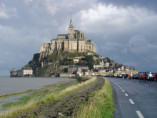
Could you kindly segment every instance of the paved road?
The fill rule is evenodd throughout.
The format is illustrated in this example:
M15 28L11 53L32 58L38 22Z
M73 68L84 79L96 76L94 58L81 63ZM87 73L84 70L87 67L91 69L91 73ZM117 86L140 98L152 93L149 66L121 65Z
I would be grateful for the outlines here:
M157 82L141 82L138 80L130 80L119 78L107 78L111 83L113 87L114 91L115 113L115 118L157 118Z

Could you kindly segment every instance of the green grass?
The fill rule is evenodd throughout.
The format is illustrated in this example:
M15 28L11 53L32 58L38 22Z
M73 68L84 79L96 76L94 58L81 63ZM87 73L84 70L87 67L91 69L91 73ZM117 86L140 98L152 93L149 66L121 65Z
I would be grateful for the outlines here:
M20 106L26 104L28 104L26 103L33 99L39 97L41 98L50 93L47 92L49 91L42 93L38 92L40 93L33 93L27 96L24 96L20 98L19 97L17 102L13 102L5 104L2 105L2 109L4 110L15 106ZM70 84L77 84L75 83L69 83L66 85L58 88L54 88L51 92L58 93L68 87L72 85ZM55 85L47 85L39 89L35 89L37 90L41 90L52 87L53 86ZM60 84L63 84L63 82L60 82L56 85Z
M27 90L22 92L18 92L9 94L0 95L0 98L9 97L11 96L18 95L26 93L33 92L35 90L32 89Z
M112 87L108 80L105 79L105 81L104 85L101 90L98 90L91 96L89 101L88 104L84 105L81 105L78 110L74 113L73 118L113 118L114 107L112 93L113 92Z
M0 95L0 98L9 97L11 96L23 94L32 92L43 89L49 88L54 86L54 84L49 84L51 85L47 85L39 89L30 89L25 91L19 92L8 94Z
M24 96L20 98L19 98L17 102L13 102L5 104L2 105L2 108L5 109L15 106L23 105L27 103L33 96L34 95L29 95L31 96Z
M81 83L76 83L78 84L70 83L74 85L72 85L68 84L65 88L64 86L60 88L56 89L56 93L54 90L43 93L45 94L40 94L40 92L37 96L31 97L32 96L20 98L22 99L18 101L20 102L12 103L5 105L5 106L9 108L7 111L1 114L0 113L0 118L10 118L14 117L18 114L22 114L21 113L29 111L39 106L41 106L47 103L52 102L66 95L74 92L82 88L87 86L92 83L96 80L96 78L92 78L94 79L91 79L85 82Z
M54 94L55 92L56 94L70 86L72 84L67 84L66 86L60 87L58 88L53 90Z

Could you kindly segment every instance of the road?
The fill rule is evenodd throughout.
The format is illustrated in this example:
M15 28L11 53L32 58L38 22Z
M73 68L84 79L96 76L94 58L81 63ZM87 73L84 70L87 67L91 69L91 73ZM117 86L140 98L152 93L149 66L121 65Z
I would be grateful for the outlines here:
M107 79L109 80L113 87L114 92L113 97L114 95L115 113L115 118L157 118L157 82L145 82L137 80L131 80L119 78L112 78L108 77Z

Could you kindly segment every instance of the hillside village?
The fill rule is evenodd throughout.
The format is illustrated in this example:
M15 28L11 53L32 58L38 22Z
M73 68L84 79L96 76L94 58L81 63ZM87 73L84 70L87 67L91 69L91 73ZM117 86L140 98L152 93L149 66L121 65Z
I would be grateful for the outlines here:
M99 75L103 76L107 75L124 74L136 73L138 72L134 67L130 67L122 64L119 64L115 62L107 57L105 58L97 54L96 51L95 47L91 39L87 40L85 36L81 31L77 30L75 30L72 21L72 19L70 19L70 23L68 29L68 34L58 34L57 38L56 39L52 39L50 43L45 43L41 44L40 51L39 53L34 54L34 56L32 60L20 70L16 70L14 69L10 71L12 77L13 76L20 76L18 77L24 76L45 77L63 77L82 76L90 76Z

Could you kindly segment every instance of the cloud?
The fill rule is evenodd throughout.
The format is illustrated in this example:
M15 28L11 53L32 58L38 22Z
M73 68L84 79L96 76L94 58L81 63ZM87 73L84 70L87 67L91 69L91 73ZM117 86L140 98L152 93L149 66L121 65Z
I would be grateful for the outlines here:
M8 0L4 0L0 4L0 41L1 39L0 48L0 75L4 74L4 70L8 75L9 70L14 67L19 69L27 63L32 58L34 53L38 52L40 47L41 43L46 43L51 41L49 40L56 38L58 33L67 33L67 29L69 24L69 19L72 14L74 27L77 29L82 31L88 39L92 39L96 46L97 51L100 55L107 56L116 61L122 63L129 65L133 65L140 70L145 69L155 70L157 66L155 52L157 52L156 46L157 42L156 38L157 36L157 13L151 9L147 7L137 5L133 5L133 3L129 2L125 6L124 3L121 5L113 1L106 3L95 0L81 0L77 1L63 0L25 0L21 1L17 0L12 1Z
M0 4L0 18L5 18L5 19L9 18L8 14L6 12L6 8L5 4Z
M37 9L47 11L44 13L47 13L51 15L55 15L56 14L58 10L57 5L54 1L50 0L45 0L43 3L42 0L37 0L39 1L34 0L33 2L33 0L31 1L32 3L34 8Z
M27 3L33 2L33 0L23 0Z
M30 27L21 28L21 29L10 27L0 25L0 37L1 35L0 41L1 39L0 48L0 56L1 60L0 67L0 73L3 74L7 75L9 74L9 70L13 68L14 67L18 69L19 69L26 64L27 64L27 62L33 58L33 54L39 52L39 50L41 43L50 41L50 38L45 36L44 33L44 31L34 30L29 31L30 29ZM5 73L1 73L1 70L6 71ZM43 33L43 37L42 35Z
M157 1L155 0L98 0L98 2L106 4L114 4L115 6L124 7L132 6L141 7L139 8L143 7L154 11L157 11L157 6L156 8Z
M144 25L148 25L153 22L153 23L155 22L156 24L157 17L156 13L147 9L143 8L129 7L126 8L122 7L118 7L111 4L109 5L102 4L98 4L96 5L95 5L91 8L87 10L81 11L81 26L88 32L92 31L95 32L95 30L89 30L89 26L93 27L94 25L97 29L96 32L102 33L104 32L103 28L106 29L104 26L105 26L110 29L105 30L109 33L111 33L114 31L122 32L134 29L138 27L140 27ZM116 29L114 30L113 31L113 26ZM112 31L109 30L111 29Z
M11 17L12 16L16 16L16 8L7 8L5 4L1 3L0 6L0 18L5 19L7 19Z
M149 53L152 54L152 50L153 52L157 50L157 46L153 44L152 44L148 41L147 41L145 37L141 36L135 36L133 37L129 40L128 46L129 50L135 54L139 55L143 55L146 54L150 56ZM153 55L152 56L153 58Z
M112 4L106 5L108 4L96 4L87 10L83 10L80 12L81 16L80 21L80 28L84 30L83 31L87 33L88 36L93 37L94 41L97 46L97 52L105 56L108 56L117 61L122 63L129 64L127 65L132 64L136 65L135 67L139 68L144 70L142 64L148 65L150 70L156 69L153 66L156 60L155 59L155 53L157 50L157 42L156 40L157 34L155 33L157 29L155 26L157 25L157 16L156 12L153 11L142 7L138 7L132 6L124 7L116 6Z

